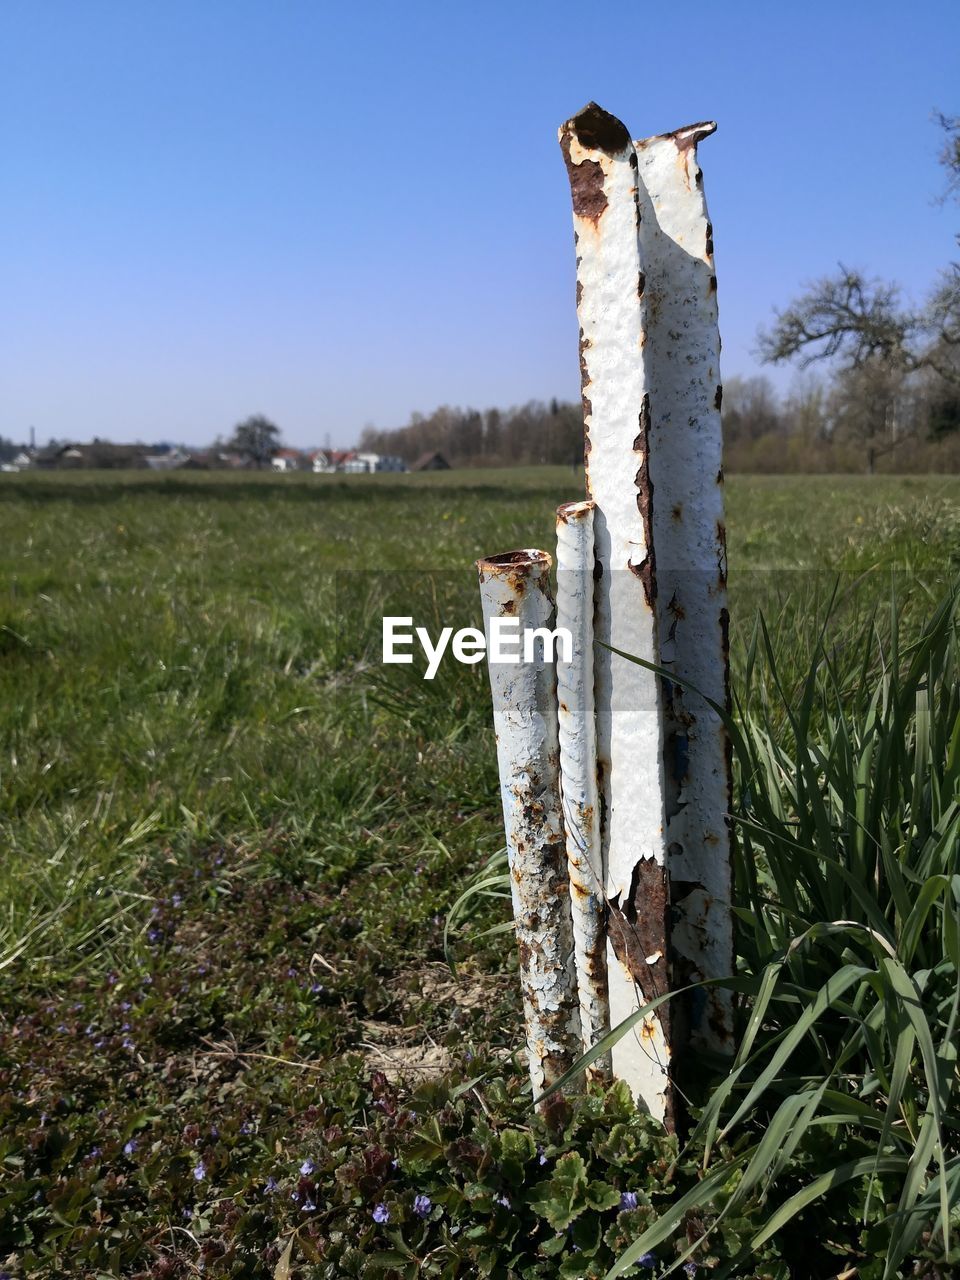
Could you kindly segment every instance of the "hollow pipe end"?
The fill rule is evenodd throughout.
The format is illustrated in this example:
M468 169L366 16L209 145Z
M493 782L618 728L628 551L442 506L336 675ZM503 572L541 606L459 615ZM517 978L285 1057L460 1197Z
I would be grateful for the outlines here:
M573 501L562 504L555 509L558 522L568 523L589 518L595 509L595 504L593 500L588 499L581 501Z
M549 569L553 562L550 554L541 550L528 548L515 550L483 558L476 562L477 568L481 575L504 576L518 572L528 572L534 570Z

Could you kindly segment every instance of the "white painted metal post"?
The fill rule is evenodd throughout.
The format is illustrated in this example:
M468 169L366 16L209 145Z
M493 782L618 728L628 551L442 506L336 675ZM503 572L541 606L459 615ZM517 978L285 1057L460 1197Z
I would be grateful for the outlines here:
M557 627L571 634L570 660L557 656L557 677L561 786L570 888L583 1051L589 1050L610 1030L606 954L606 915L600 830L600 807L597 781L594 688L594 568L593 501L567 503L557 508ZM599 1079L610 1075L610 1058L607 1054L593 1063L587 1073Z
M559 130L571 186L577 254L577 286L588 493L595 503L594 527L599 576L596 600L596 639L650 662L659 660L654 604L657 582L653 551L648 446L650 403L642 351L646 336L641 300L644 286L638 243L637 154L627 129L619 121L592 103ZM603 805L602 842L607 903L610 1019L615 1026L652 998L667 990L669 896L664 835L663 725L657 678L645 669L602 648L596 662L597 747ZM669 1118L669 1028L665 1005L613 1047L613 1070L659 1119Z
M478 567L484 623L488 639L488 667L493 701L502 803L518 946L530 1073L535 1097L556 1081L572 1064L580 1049L580 1026L573 957L571 907L561 809L555 665L537 645L533 660L493 661L490 649L496 625L517 622L520 636L535 629L552 629L554 612L549 579L552 557L539 550L520 550L478 561Z
M645 339L644 354L650 399L649 474L654 493L653 536L656 554L661 663L722 707L728 703L728 624L722 474L720 347L712 230L707 211L696 145L717 127L709 121L635 143L639 164L639 245L644 274ZM727 976L733 972L730 811L731 781L728 737L719 716L692 689L664 681L667 858L672 894L671 964L673 985L680 988L701 979ZM731 993L712 987L674 1011L674 1039L725 1053L733 1050Z

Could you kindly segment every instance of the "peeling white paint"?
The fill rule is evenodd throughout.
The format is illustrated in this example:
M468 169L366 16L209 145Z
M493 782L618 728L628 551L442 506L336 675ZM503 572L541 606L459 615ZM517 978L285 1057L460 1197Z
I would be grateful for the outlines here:
M653 526L658 582L657 609L661 662L718 704L727 703L726 564L723 503L718 310L712 238L696 144L716 129L710 121L635 143L639 166L639 245L645 278L645 363L650 402L650 477L654 487ZM724 817L729 807L730 782L727 737L719 717L698 694L674 684L666 690L664 727L668 866L671 881L692 886L676 900L671 944L675 986L733 973L730 832ZM689 1004L687 1013L697 1021L677 1031L695 1047L733 1051L731 993L711 988L703 1004Z
M566 503L557 510L557 626L568 629L572 642L570 660L557 662L557 681L561 782L583 1047L587 1052L610 1030L607 982L605 901L600 830L600 811L597 781L594 691L593 584L594 565L593 502ZM610 1056L597 1059L588 1072L597 1078L610 1075Z
M596 639L651 662L658 660L656 619L650 595L656 584L646 522L650 492L643 473L647 461L644 428L649 388L642 353L645 340L640 253L637 232L637 155L623 124L591 104L559 130L573 196L589 497L595 502L594 528L596 557L602 573L596 585ZM648 670L599 648L595 668L597 750L603 808L601 835L607 901L629 909L637 870L644 861L665 867L662 715L656 679ZM663 1020L655 1017L620 1040L613 1050L613 1070L659 1119L667 1116L669 1047ZM608 942L610 1021L615 1027L655 994L652 985L623 965ZM651 950L648 937L639 956Z
M520 966L530 1073L535 1096L543 1092L571 1066L581 1048L580 1023L573 955L573 935L561 806L556 674L553 664L545 661L541 650L535 662L488 663L496 735L501 793ZM481 600L486 631L495 618L517 618L522 630L551 626L554 612L549 580L551 556L539 550L522 550L478 561Z

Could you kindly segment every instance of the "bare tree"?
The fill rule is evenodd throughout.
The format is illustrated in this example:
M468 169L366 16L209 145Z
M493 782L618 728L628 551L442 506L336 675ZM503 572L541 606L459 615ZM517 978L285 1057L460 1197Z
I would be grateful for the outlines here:
M892 448L909 434L908 423L923 415L905 415L899 409L911 375L934 374L946 384L960 389L960 263L948 266L924 307L916 311L902 305L898 285L865 276L841 263L836 274L815 281L783 311L778 311L771 329L759 335L759 355L771 365L795 359L803 370L816 361L832 361L837 371L835 410L845 432L867 446L868 471L880 453ZM960 118L940 114L937 119L946 135L940 158L948 178L942 201L960 196ZM867 398L856 413L850 397L853 392ZM955 420L950 411L938 419L941 425Z

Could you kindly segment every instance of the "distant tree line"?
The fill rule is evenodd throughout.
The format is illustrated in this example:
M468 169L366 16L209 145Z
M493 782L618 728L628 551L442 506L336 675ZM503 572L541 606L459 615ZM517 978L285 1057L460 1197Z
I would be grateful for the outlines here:
M491 408L484 410L441 406L428 415L413 413L408 425L395 429L379 430L371 426L363 430L359 446L362 451L396 455L411 464L426 453L440 452L454 466L490 466L544 464L571 465L582 461L583 431L581 406L552 399L548 405L536 400L508 409Z
M809 372L797 377L789 391L781 395L766 376L730 377L723 386L722 408L726 469L733 472L831 472L960 470L960 399L949 382L930 369L907 372L890 364L834 370L829 376ZM395 454L411 463L426 452L440 451L454 467L582 463L583 428L581 404L554 400L548 405L535 400L516 408L482 410L443 406L428 414L414 413L406 426L391 430L365 429L359 446L367 451Z

